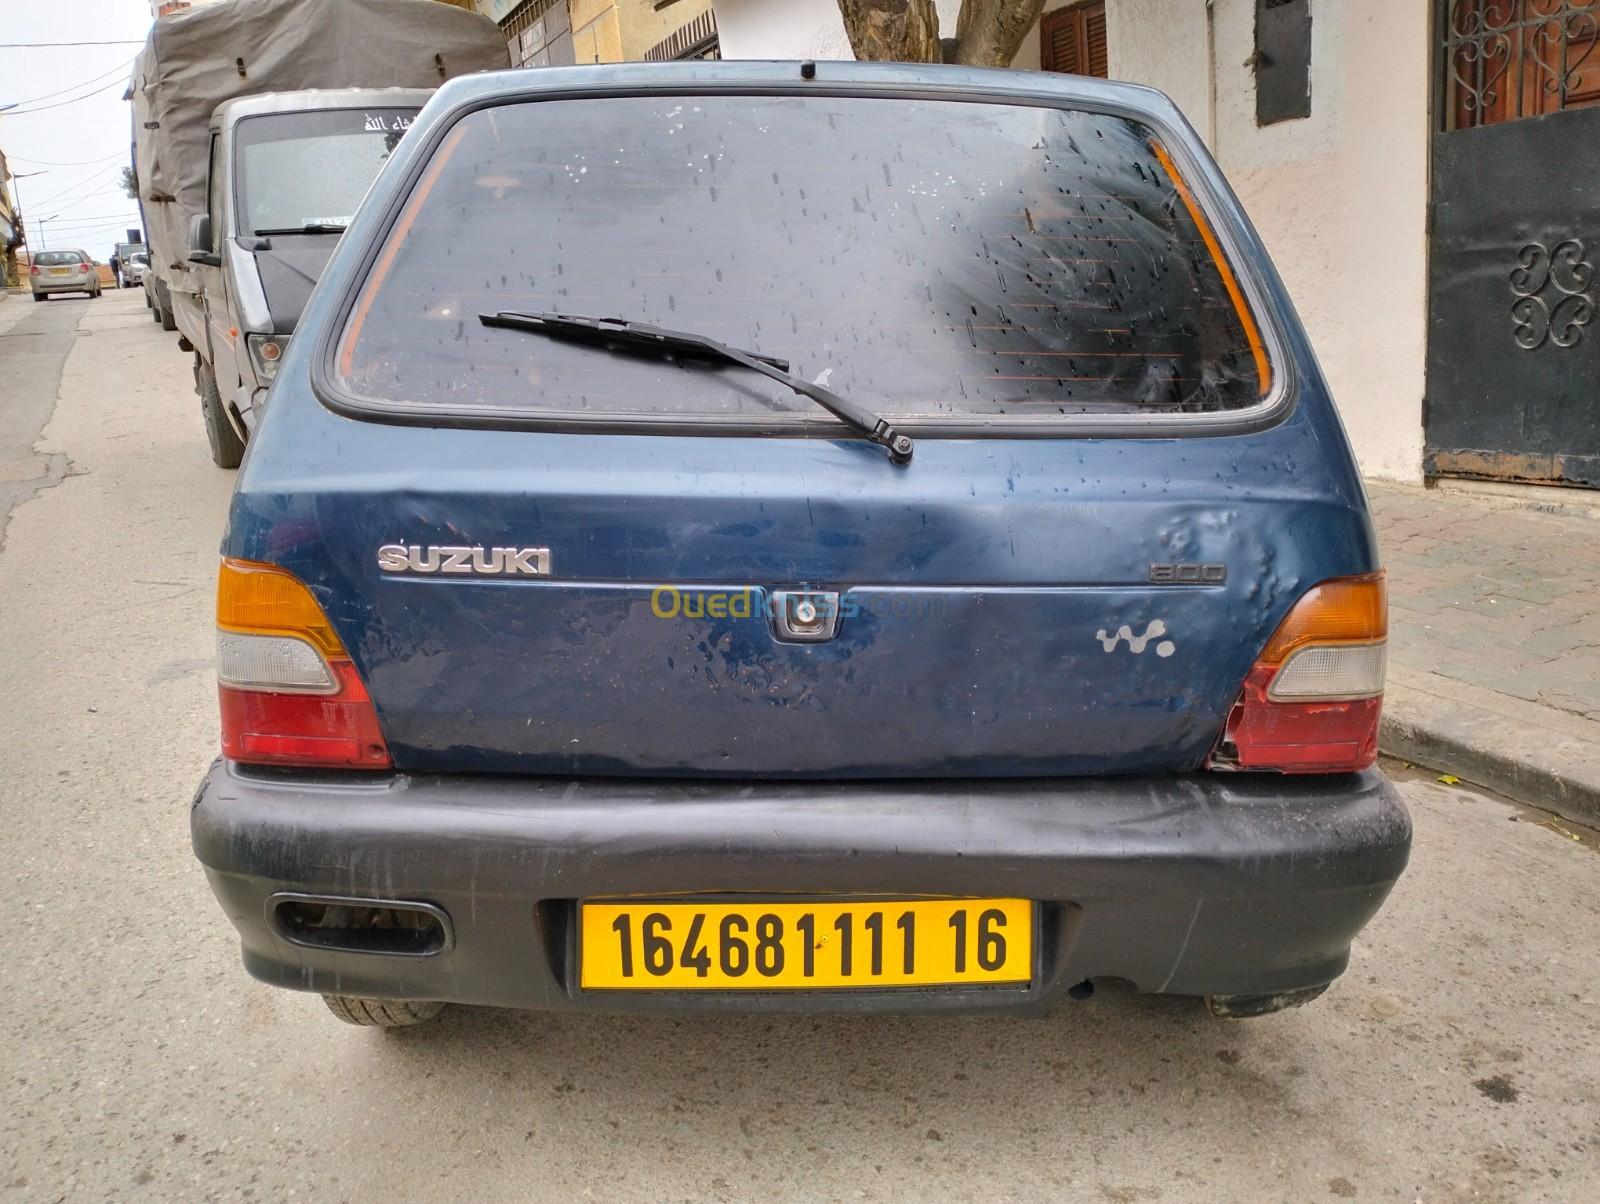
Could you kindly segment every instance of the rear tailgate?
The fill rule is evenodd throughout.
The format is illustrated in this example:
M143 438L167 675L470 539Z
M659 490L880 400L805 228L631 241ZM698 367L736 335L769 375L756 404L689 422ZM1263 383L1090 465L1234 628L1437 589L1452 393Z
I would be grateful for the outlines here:
M359 220L307 315L327 333L292 347L236 501L231 554L285 563L310 584L366 678L397 767L412 770L769 777L1083 774L1194 769L1211 750L1253 660L1296 596L1320 579L1375 569L1372 535L1342 432L1300 343L1274 344L1244 300L1267 286L1234 278L1162 140L1135 119L1067 108L896 98L649 95L515 104L470 112L450 129L419 129ZM783 358L918 435L914 462L899 468L806 401L750 373L479 326L478 313L505 308L616 315L692 330ZM782 589L839 594L840 621L830 639L797 643L776 630L768 603ZM547 549L547 574L507 571L504 549Z
M326 492L240 498L259 538L235 544L234 555L283 562L309 582L365 676L398 767L415 770L839 777L1067 774L1195 768L1210 750L1250 663L1292 600L1312 581L1344 570L1371 542L1363 513L1279 474L1268 449L1233 462L1238 482L1280 476L1278 486L1217 490L1216 440L1098 443L922 441L914 469L899 473L863 445L596 436L502 435L471 457L468 434L370 426L337 446L343 462L429 457L429 472L356 472L325 463ZM381 572L377 551L388 545L549 548L549 578ZM838 590L842 603L836 637L820 644L781 640L764 605L775 589ZM1153 585L1153 575L1205 581Z

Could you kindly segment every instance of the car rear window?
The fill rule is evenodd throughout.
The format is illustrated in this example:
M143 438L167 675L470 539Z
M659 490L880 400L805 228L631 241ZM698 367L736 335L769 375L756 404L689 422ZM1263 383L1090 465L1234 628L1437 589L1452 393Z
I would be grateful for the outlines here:
M32 262L42 266L52 266L77 265L89 262L88 258L84 253L76 251L45 251L37 254Z
M811 403L755 373L696 360L674 362L479 324L484 311L545 311L634 320L697 333L791 362L793 370L900 419L1129 413L1208 413L1254 406L1270 389L1270 369L1258 327L1194 197L1150 128L1120 116L1039 106L818 95L575 99L513 104L466 114L442 140L375 258L336 346L334 381L347 400L435 414L674 419L804 413L825 418Z

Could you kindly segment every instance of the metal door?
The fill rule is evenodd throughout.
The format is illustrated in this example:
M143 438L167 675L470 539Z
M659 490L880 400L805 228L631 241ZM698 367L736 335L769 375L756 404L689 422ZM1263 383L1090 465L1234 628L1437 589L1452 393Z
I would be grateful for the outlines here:
M1600 173L1600 0L1440 0L1438 15L1438 125L1433 136L1425 471L1430 475L1462 475L1600 487Z

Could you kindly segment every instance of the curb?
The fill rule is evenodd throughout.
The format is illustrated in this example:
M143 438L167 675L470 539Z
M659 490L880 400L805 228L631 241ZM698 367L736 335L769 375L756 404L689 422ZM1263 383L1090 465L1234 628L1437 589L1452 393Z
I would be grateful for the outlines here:
M1431 674L1391 668L1380 732L1380 750L1386 755L1416 762L1591 827L1600 827L1600 723Z

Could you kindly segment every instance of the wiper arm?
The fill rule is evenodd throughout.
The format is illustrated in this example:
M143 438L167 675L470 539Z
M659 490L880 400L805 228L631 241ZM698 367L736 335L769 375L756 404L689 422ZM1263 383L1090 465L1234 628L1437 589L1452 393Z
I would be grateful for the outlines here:
M609 346L639 347L664 352L684 352L738 364L758 372L815 401L868 440L885 448L894 464L907 464L913 456L914 442L907 436L896 432L889 422L868 408L790 371L788 361L731 347L707 336L614 318L601 318L556 313L502 311L478 315L482 324Z
M297 227L258 229L253 232L256 237L281 236L303 234L342 234L348 227L342 224L324 223L310 223Z

